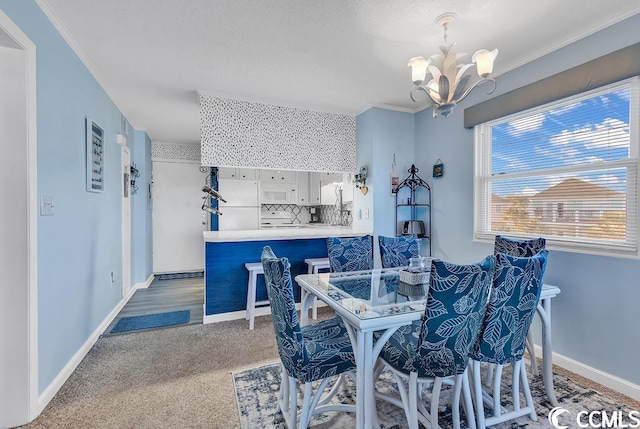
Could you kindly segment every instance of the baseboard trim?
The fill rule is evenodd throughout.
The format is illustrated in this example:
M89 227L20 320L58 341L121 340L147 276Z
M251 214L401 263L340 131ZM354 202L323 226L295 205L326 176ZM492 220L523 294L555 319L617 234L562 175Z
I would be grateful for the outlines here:
M640 386L616 376L607 373L598 369L591 367L580 362L557 353L552 352L552 362L557 365L567 370L589 379L606 387L629 397L640 402ZM542 357L542 349L538 344L535 347L536 356Z
M135 284L107 316L58 374L53 381L49 384L38 398L38 410L37 414L40 415L44 409L67 380L87 354L102 334L115 318L132 296L137 288Z
M217 314L211 315L205 315L203 318L203 324L214 323L233 320L244 319L246 314L246 310L237 311ZM260 307L255 309L255 316L261 316L271 314L271 310L268 306L266 307ZM300 303L296 304L296 308L299 312L300 308Z
M145 282L141 282L134 284L133 290L134 289L135 290L144 288L148 288L154 280L155 276L154 274L151 274L147 279Z

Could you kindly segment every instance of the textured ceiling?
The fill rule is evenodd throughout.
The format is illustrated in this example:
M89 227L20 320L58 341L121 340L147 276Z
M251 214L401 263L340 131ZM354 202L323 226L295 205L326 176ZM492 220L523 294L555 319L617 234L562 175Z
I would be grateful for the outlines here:
M639 0L543 0L527 1L497 0L105 0L36 0L83 60L134 127L145 130L154 141L197 143L200 137L198 93L345 114L356 115L373 106L416 112L426 106L409 100L411 85L407 61L412 56L434 54L443 41L442 28L433 23L437 15L451 11L458 14L458 20L449 31L449 42L456 42L457 51L471 54L480 48L499 49L493 75L503 73L630 16L640 12Z

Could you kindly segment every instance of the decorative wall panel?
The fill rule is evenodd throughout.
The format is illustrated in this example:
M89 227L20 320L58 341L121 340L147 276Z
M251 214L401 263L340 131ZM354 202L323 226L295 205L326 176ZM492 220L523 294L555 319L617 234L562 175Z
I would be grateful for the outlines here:
M353 172L356 168L355 117L280 106L200 95L202 164L209 166L247 167L315 171Z
M169 143L159 142L152 142L151 152L152 160L179 160L200 161L200 154L201 152L200 145L190 144Z

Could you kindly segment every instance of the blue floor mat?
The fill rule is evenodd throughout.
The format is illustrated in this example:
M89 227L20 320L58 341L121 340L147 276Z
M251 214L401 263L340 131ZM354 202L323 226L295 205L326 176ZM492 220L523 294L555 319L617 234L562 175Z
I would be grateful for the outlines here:
M112 333L168 326L188 323L190 319L190 310L184 310L182 311L178 311L146 315L126 317L121 318L111 330L110 332Z

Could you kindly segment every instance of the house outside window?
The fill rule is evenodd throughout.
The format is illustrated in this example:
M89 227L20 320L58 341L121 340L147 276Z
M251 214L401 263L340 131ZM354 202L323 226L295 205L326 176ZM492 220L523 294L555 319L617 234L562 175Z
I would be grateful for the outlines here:
M640 118L638 77L476 126L474 150L475 163L474 240L492 241L497 233L517 238L545 237L549 247L561 250L610 255L638 256L638 151L640 136L638 124Z

